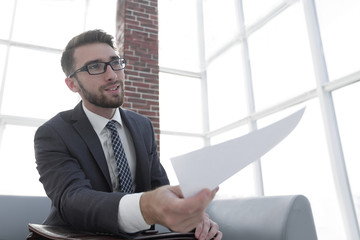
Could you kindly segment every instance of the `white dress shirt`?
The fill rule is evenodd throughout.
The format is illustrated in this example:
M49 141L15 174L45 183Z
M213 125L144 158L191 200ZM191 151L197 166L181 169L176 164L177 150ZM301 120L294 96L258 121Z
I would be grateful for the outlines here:
M98 136L102 146L108 166L112 184L113 191L119 191L120 187L120 184L118 176L118 171L112 147L110 130L106 126L107 122L111 120L115 120L117 129L127 158L130 169L133 182L134 182L136 171L136 154L132 138L126 126L122 124L122 121L119 109L116 109L114 116L110 119L105 118L94 113L88 110L83 104L84 111ZM145 221L141 213L140 206L140 198L143 193L126 194L120 201L119 204L118 221L120 229L125 232L130 233L136 232L147 229L150 227Z

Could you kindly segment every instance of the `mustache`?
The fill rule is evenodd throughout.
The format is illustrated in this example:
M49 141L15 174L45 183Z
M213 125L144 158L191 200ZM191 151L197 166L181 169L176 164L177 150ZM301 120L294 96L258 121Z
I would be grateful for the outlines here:
M122 81L118 80L116 80L116 81L108 83L108 84L102 86L101 89L105 89L111 87L111 86L119 84L122 89L123 89L123 87L124 83Z

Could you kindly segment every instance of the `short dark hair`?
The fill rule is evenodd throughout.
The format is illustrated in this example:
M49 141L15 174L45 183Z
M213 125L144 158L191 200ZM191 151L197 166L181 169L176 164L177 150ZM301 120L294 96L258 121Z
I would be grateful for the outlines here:
M96 43L105 43L112 47L113 49L117 51L117 48L115 44L114 38L113 36L108 34L102 30L96 29L97 30L92 30L84 32L79 35L72 38L67 45L62 54L61 60L61 64L63 71L65 74L67 76L73 72L75 67L73 53L74 55L74 50L79 47L87 44Z

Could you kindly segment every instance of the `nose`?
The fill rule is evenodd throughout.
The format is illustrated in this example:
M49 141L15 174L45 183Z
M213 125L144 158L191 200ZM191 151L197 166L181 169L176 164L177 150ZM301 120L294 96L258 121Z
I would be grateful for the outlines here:
M110 81L118 79L117 78L117 73L112 69L110 65L107 65L105 71L105 77L106 81Z

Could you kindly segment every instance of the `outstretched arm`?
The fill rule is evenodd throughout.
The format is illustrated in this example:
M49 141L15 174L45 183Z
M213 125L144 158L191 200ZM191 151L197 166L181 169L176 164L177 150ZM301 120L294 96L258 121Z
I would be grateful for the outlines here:
M218 225L209 219L208 215L204 212L208 205L213 199L218 189L211 191L208 188L203 190L191 198L184 199L179 186L171 186L167 185L145 193L142 196L140 200L140 209L145 220L149 225L156 224L160 224L178 232L188 232L196 228L195 235L198 239L210 239L219 234L217 239L221 239L221 232L220 235Z

